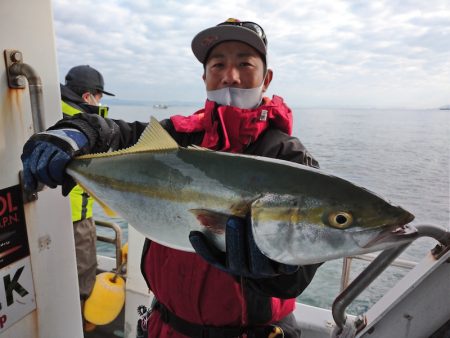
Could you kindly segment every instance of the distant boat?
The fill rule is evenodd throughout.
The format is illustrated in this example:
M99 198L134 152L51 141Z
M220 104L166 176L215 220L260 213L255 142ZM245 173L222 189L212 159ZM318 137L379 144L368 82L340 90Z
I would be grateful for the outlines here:
M446 105L439 108L441 110L450 110L450 105Z
M167 109L168 107L168 105L162 104L155 104L154 103L153 108L162 109Z

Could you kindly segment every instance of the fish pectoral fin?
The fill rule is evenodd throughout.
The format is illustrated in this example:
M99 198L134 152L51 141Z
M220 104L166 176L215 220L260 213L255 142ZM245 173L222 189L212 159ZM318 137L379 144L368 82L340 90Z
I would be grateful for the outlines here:
M298 197L290 195L268 194L264 194L259 198L254 200L251 206L251 214L252 222L269 222L267 221L276 222L293 222L298 218L300 206Z
M230 216L229 214L222 213L211 210L205 209L190 209L189 211L194 215L199 222L199 224L207 230L213 233L219 234L224 233L227 221Z

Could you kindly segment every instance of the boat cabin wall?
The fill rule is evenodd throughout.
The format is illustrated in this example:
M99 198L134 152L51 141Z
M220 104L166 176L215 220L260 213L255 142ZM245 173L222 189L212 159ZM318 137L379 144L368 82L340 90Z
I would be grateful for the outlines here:
M53 338L67 337L67 333L74 338L83 337L77 278L74 244L69 202L67 198L63 198L59 189L46 188L38 194L38 200L24 204L19 179L19 172L22 168L20 156L24 142L33 134L35 128L32 116L31 101L35 106L41 106L44 127L48 127L61 117L59 85L51 4L51 0L32 1L24 0L0 1L0 47L2 55L0 61L0 182L0 337ZM23 88L9 88L7 71L11 64L22 64L20 69L33 70L39 77L42 87L29 86L35 83L36 78L30 77L31 83L24 78L12 79ZM16 50L14 53L5 55L5 51ZM30 92L34 95L41 92L42 96L30 96Z

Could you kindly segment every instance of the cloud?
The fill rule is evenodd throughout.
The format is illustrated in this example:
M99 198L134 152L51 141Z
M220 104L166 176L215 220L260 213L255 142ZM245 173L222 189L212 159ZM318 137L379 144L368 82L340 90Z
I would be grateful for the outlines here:
M290 105L357 106L437 107L450 101L450 25L448 20L450 9L447 1L376 1L366 2L313 0L293 1L213 1L199 0L186 2L173 0L135 1L119 0L104 2L53 0L57 49L61 81L71 67L80 64L89 64L103 72L107 89L113 91L119 98L164 101L176 100L198 102L204 101L204 86L201 79L202 67L192 54L190 46L193 36L201 30L233 17L261 23L267 33L269 44L269 64L276 74L269 91L283 96Z

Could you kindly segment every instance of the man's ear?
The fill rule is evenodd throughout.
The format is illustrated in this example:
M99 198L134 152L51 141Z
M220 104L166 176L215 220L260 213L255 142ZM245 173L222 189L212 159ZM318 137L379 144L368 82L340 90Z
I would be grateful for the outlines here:
M86 92L82 94L81 97L83 100L84 101L87 103L91 102L90 101L90 97L91 93L90 92Z
M206 81L206 72L204 72L202 76L203 81Z
M269 70L268 68L267 73L264 79L263 87L262 92L264 93L266 91L270 84L272 80L273 76L273 72L270 68Z

